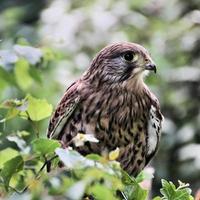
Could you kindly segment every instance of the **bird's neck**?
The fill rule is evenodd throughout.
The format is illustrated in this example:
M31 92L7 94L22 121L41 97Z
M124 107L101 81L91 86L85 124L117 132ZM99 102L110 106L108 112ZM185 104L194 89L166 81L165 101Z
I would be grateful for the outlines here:
M148 89L145 83L144 82L143 76L141 75L142 76L138 76L132 79L128 80L124 82L123 82L121 86L125 89L128 90L128 91L138 95L143 93L144 90L148 90Z
M150 91L144 82L144 78L142 74L140 75L138 75L138 76L123 82L117 83L119 82L114 83L110 83L106 81L95 81L95 79L83 79L81 80L85 83L83 84L86 88L90 88L91 91L101 91L99 90L107 91L108 93L111 91L115 91L126 92L131 93L137 95L141 95L145 92L143 91Z

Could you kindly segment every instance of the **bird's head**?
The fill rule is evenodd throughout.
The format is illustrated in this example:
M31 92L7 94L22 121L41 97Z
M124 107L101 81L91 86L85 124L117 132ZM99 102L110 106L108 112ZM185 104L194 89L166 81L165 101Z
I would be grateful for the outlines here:
M147 50L139 44L123 42L124 43L118 43L110 45L101 50L96 56L92 62L92 63L85 76L90 77L94 81L99 81L103 84L120 85L120 84L126 87L131 87L137 84L143 80L143 76L146 71L154 71L156 74L156 67L149 54Z

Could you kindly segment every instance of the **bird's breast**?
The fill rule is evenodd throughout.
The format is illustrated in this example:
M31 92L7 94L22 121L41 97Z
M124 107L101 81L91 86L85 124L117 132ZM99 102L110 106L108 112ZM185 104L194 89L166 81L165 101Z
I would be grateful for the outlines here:
M110 95L107 94L107 98L104 96L100 96L90 97L86 103L85 101L82 111L82 121L77 126L82 129L85 133L94 134L96 138L100 141L101 145L108 149L108 150L112 150L118 146L122 146L124 147L131 143L135 144L136 146L138 142L141 146L146 144L147 120L148 114L144 112L145 106L143 101L139 103L134 96L123 95L119 95L114 98Z
M155 111L145 100L136 96L127 94L120 94L116 95L107 93L103 95L96 94L96 95L91 94L77 109L72 118L66 127L65 132L68 132L73 138L77 133L92 134L99 140L99 143L86 143L85 146L77 148L82 154L95 153L102 154L102 152L110 152L118 147L120 151L119 157L118 159L125 170L131 174L137 173L139 171L145 166L147 157L152 155L156 151L158 142L158 136L159 122L157 122Z

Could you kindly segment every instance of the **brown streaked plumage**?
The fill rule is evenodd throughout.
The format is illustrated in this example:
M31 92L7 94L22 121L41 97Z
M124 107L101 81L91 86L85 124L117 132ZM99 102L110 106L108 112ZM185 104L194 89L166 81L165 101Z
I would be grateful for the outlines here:
M79 80L72 84L66 91L51 119L49 126L47 135L48 137L60 140L67 146L70 144L82 154L85 155L89 153L96 153L100 154L111 151L119 147L120 154L118 160L121 164L122 168L127 171L130 175L136 175L141 171L154 155L158 147L158 143L160 139L162 116L160 110L158 101L143 81L144 71L151 70L156 71L156 67L146 49L138 44L125 42L110 45L101 50L94 59L88 69ZM84 134L93 134L99 141L98 143L86 142L84 146L76 147L71 140L80 132Z

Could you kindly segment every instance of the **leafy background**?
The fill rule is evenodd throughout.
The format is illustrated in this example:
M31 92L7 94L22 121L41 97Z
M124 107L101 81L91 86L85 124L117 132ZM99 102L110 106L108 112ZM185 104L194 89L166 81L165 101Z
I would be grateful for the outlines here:
M64 192L64 188L78 181L83 181L82 187L89 184L83 177L90 177L96 173L89 170L88 174L76 175L78 180L70 179L66 172L55 172L50 179L48 175L42 172L42 178L33 181L45 160L51 157L56 146L55 144L46 144L46 139L42 144L50 145L49 153L39 150L37 138L44 138L50 114L66 88L72 81L77 79L89 65L90 61L99 50L109 43L116 41L130 41L140 43L149 50L158 67L158 74L149 76L146 81L153 91L159 98L165 118L161 143L158 153L151 164L155 170L152 188L153 197L159 193L162 178L172 181L177 184L177 180L190 183L194 194L200 187L200 87L200 2L196 0L173 0L169 1L159 0L136 0L132 1L108 0L88 0L84 1L76 0L32 1L14 0L0 0L0 121L0 165L1 173L0 186L4 186L0 191L2 198L12 198L13 190L17 188L21 192L28 183L32 181L31 193L26 192L24 198L37 198L41 195L47 195L47 189L41 189L52 185L50 195L58 191L58 185L62 182L60 194ZM120 188L124 185L118 177L115 181L117 186L111 184L111 188ZM112 195L106 188L102 189L98 183L92 190L104 191L108 195ZM101 171L98 179L111 176ZM11 165L17 168L9 169ZM66 175L67 179L63 177L62 173ZM113 180L108 178L108 182Z

